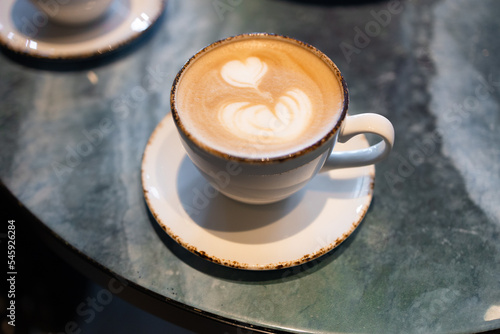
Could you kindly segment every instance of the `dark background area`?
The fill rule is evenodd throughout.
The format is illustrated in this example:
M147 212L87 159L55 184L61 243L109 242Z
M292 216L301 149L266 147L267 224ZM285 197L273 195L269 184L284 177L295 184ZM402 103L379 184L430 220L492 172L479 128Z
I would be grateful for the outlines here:
M91 320L92 302L103 288L81 273L52 251L40 236L36 223L23 207L1 186L0 194L1 214L0 248L2 252L2 292L0 296L0 316L1 322L0 333L28 333L32 334L47 333L57 334L64 333L124 333L172 333L187 334L193 332L154 316L138 308L115 295L109 302L105 299L105 306L97 304ZM15 329L8 325L7 310L9 300L7 298L9 287L6 283L7 263L7 226L9 220L15 220L15 261L16 265L15 296L16 311L15 316ZM84 302L85 316L78 315L77 308Z
M1 322L0 333L58 334L63 333L91 333L95 334L106 333L162 333L189 334L194 332L152 315L115 295L104 306L97 304L91 321L86 322L92 317L88 311L92 302L103 288L80 272L52 251L40 236L39 227L27 210L20 205L4 187L0 184L0 194L2 230L0 232L0 248L5 258L4 273L7 273L7 226L9 220L15 220L16 269L15 294L16 312L15 329L7 324L7 308L9 300L7 298L8 287L5 283L7 276L2 280L0 300L0 316ZM206 327L198 333L229 333L218 326L214 328ZM77 313L77 309L83 303L87 306L85 316ZM231 332L246 334L254 333L250 330L234 328ZM175 319L176 323L180 321L188 323L197 320L186 315L186 319ZM481 332L487 334L498 334L500 330Z

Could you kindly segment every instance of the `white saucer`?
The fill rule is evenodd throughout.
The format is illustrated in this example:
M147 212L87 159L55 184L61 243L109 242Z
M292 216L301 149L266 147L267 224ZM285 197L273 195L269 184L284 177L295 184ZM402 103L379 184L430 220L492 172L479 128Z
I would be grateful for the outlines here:
M53 24L48 19L47 15L41 12L28 0L1 0L0 5L0 44L10 50L25 55L39 58L56 59L74 59L95 57L112 51L131 42L149 29L161 15L165 6L164 0L114 0L103 18L89 26L83 27L64 27Z
M145 197L150 210L161 227L178 243L191 252L217 263L236 268L257 270L276 269L298 265L316 258L335 248L353 232L365 215L371 202L376 167L370 166L337 170L317 175L304 189L289 198L277 203L265 205L253 205L243 204L227 198L223 195L214 191L196 169L187 156L180 141L170 113L160 123L151 136L144 153L142 164L142 180ZM335 150L348 150L369 147L365 136L357 136L345 144L337 144Z

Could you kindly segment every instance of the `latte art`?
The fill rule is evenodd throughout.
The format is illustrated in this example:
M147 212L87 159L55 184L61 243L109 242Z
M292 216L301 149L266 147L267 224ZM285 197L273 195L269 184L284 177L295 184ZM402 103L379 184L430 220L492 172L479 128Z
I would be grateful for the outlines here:
M250 87L257 88L264 75L267 71L267 65L258 58L256 57L249 57L243 62L236 60L231 61L227 63L222 67L221 71L221 75L226 82L234 86L239 87Z
M300 135L308 125L310 117L312 113L312 105L307 95L299 89L294 89L283 95L272 109L265 105L255 105L250 102L237 102L226 105L219 111L219 120L226 130L243 139L261 141L266 143L281 142L291 140Z
M280 142L291 140L300 135L308 125L312 112L312 105L308 96L301 89L293 88L279 98L275 106L271 106L244 101L223 105L219 111L219 120L225 129L241 139L261 141L267 143ZM237 60L226 63L221 70L221 75L226 82L232 86L258 90L258 86L267 71L267 64L256 57L251 57L242 62ZM271 96L271 101L275 99Z
M326 62L309 50L297 44L284 40L262 37L256 37L226 42L204 53L189 64L180 78L176 93L175 106L180 120L186 132L202 146L228 155L260 159L285 156L303 149L319 141L335 126L343 108L343 95L339 77Z

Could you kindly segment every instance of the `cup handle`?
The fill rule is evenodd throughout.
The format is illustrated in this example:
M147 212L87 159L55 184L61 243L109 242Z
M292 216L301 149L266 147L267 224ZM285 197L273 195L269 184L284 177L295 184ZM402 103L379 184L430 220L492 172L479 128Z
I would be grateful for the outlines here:
M386 118L378 114L369 113L347 116L342 127L338 137L338 142L345 143L354 136L365 133L372 133L380 136L383 140L376 144L364 149L349 151L344 151L332 152L323 165L321 171L327 171L333 169L363 166L373 164L387 157L393 147L395 134L392 123Z

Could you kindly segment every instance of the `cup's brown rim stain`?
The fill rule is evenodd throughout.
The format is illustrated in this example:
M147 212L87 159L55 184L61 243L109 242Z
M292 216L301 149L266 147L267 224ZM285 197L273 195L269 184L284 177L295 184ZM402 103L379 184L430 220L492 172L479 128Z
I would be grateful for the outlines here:
M314 151L335 136L347 114L349 101L349 97L347 85L339 69L331 59L318 49L311 45L293 38L284 35L265 33L249 33L229 37L215 42L207 46L199 51L186 62L176 76L171 89L170 101L171 111L175 124L185 138L196 145L201 150L225 160L235 161L240 163L257 164L269 164L285 162ZM176 106L175 99L177 88L183 74L192 63L203 54L223 44L248 38L274 38L301 46L305 49L310 51L323 61L326 65L330 67L340 81L342 86L343 98L343 108L339 117L334 127L325 135L319 140L307 147L293 153L277 157L263 158L248 158L231 155L212 148L201 142L193 135L187 131L180 119Z

